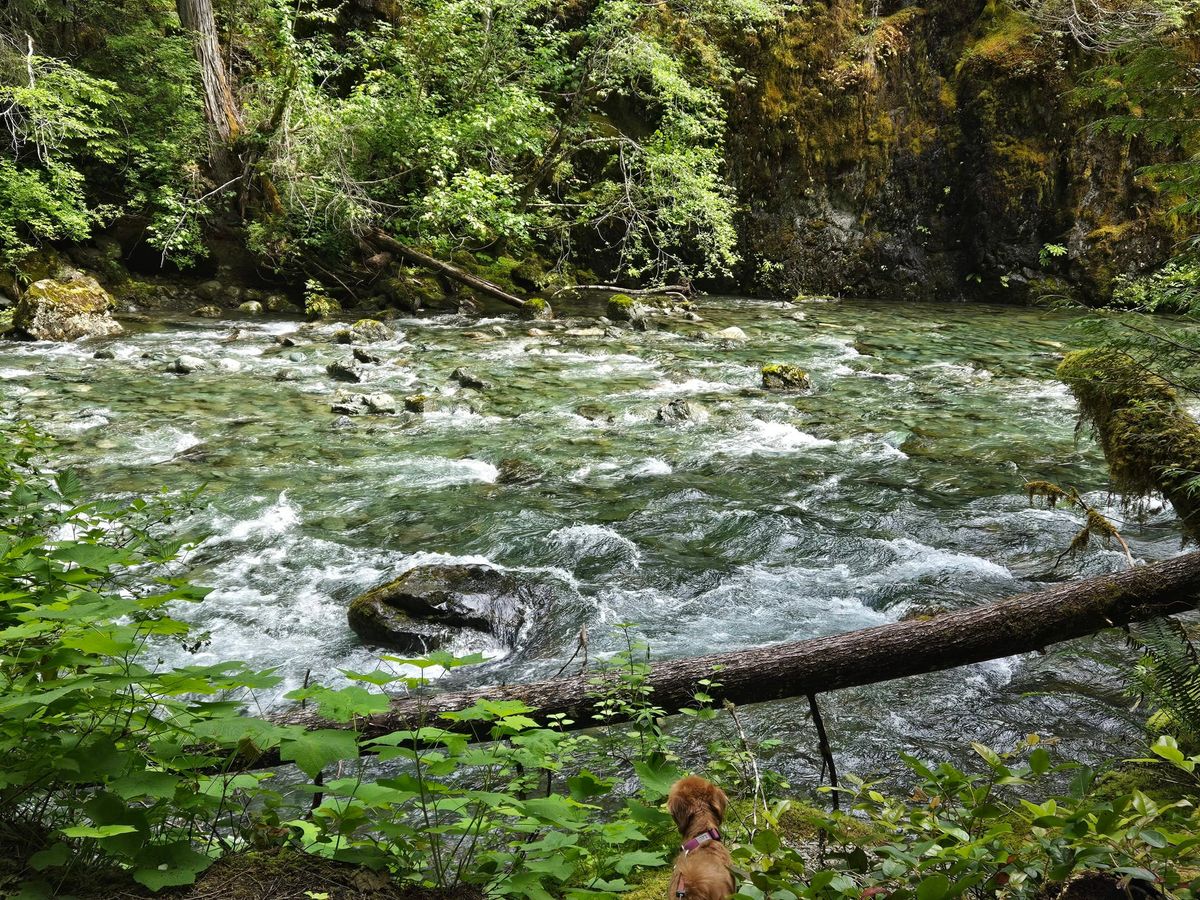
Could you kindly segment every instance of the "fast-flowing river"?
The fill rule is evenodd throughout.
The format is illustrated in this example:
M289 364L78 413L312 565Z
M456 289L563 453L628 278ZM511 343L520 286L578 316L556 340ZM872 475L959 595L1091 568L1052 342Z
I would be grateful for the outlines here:
M1055 564L1080 525L1077 512L1030 507L1021 485L1032 478L1073 485L1106 508L1104 462L1086 434L1076 441L1074 403L1052 374L1062 351L1084 340L1064 314L976 305L896 305L860 302L790 304L708 297L697 306L704 320L605 338L584 314L543 325L452 316L394 320L395 339L369 346L382 359L359 390L440 396L437 411L336 420L326 364L350 353L330 339L338 326L269 319L212 321L178 318L131 324L120 339L71 345L0 343L0 386L6 406L60 438L65 457L104 493L145 492L206 486L207 508L193 524L210 535L194 554L196 580L216 588L204 604L179 611L213 638L197 655L166 649L168 664L236 659L277 668L293 688L306 674L336 683L339 669L369 670L379 653L363 647L346 625L346 606L356 594L421 561L471 560L518 570L551 569L570 584L570 600L533 625L521 650L481 647L496 659L469 676L482 683L552 676L571 654L581 625L590 628L592 658L616 650L615 624L635 622L659 658L747 648L880 624L908 616L985 602L1060 579L1121 569L1122 554L1101 549ZM1059 735L1082 754L1131 751L1138 716L1126 713L1119 664L1129 654L1115 638L1098 638L1051 651L833 695L823 702L843 770L868 770L904 747L941 756L973 739L1001 747L1029 731ZM758 735L782 738L789 756L811 759L814 744L804 702L763 706L749 717ZM1123 527L1136 556L1152 560L1179 552L1169 510ZM768 393L760 388L761 364L792 362L812 373L811 394ZM681 426L657 422L658 408L678 397L701 404L700 420ZM182 352L205 359L208 366L184 377L165 373L166 363ZM516 459L537 469L531 482L497 480L502 461ZM460 388L449 377L461 365L492 384L483 392ZM746 343L722 342L707 335L733 324L747 332ZM281 347L275 338L296 331L297 347ZM113 360L92 357L100 346L113 350Z

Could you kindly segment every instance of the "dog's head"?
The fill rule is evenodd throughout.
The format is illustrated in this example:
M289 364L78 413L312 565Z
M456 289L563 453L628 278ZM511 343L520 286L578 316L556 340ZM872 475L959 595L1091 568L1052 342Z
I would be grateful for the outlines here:
M680 832L686 839L711 828L719 828L723 821L728 801L726 794L719 787L698 776L688 776L676 782L669 792L667 806Z

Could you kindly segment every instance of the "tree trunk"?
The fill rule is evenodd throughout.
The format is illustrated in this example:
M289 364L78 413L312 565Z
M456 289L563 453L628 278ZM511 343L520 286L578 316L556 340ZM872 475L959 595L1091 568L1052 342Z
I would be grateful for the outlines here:
M508 293L496 284L443 261L437 259L403 244L380 229L373 229L369 236L370 240L414 264L442 275L467 286L479 292L519 309L526 307L526 302L520 298Z
M222 57L211 0L176 0L177 11L182 27L191 34L195 54L200 71L206 118L213 135L211 149L215 167L228 169L231 161L229 148L241 133L243 125Z
M719 703L749 704L809 695L942 670L1033 651L1111 627L1194 609L1200 596L1200 552L1112 575L1074 582L921 621L907 621L815 639L729 653L664 662L653 667L646 680L652 691L648 701L670 714L693 705L699 679L711 678L720 685L703 689ZM356 725L365 736L377 736L435 721L444 728L471 733L471 722L437 720L439 714L464 709L483 699L521 701L536 711L531 716L543 724L563 714L577 729L624 720L621 716L598 719L597 676L583 676L516 685L483 687L466 691L394 699L388 712L360 720ZM310 709L292 709L273 718L277 723L322 727L351 727L329 723ZM610 677L605 679L609 692L620 686Z

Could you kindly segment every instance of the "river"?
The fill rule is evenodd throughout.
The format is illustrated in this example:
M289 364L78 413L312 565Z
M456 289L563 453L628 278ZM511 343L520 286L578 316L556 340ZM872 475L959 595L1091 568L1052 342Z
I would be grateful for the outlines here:
M350 355L330 338L338 326L271 319L192 320L175 316L129 324L119 339L71 345L0 343L0 386L7 406L59 438L65 458L102 492L122 494L205 487L206 507L187 526L208 536L191 556L196 581L215 587L205 603L179 611L212 638L197 654L160 647L167 665L233 659L279 668L288 689L306 676L337 683L340 669L369 670L379 657L346 627L345 608L356 594L422 561L473 560L517 570L551 570L569 586L566 602L532 626L517 650L464 640L455 650L485 650L493 661L461 677L493 683L553 675L571 654L581 625L590 628L592 660L618 648L615 624L634 622L660 658L732 650L848 630L991 600L1057 580L1121 569L1124 556L1102 548L1057 562L1080 524L1075 511L1030 507L1021 485L1030 478L1074 485L1106 509L1105 468L1091 438L1076 435L1074 403L1052 374L1063 349L1084 341L1066 313L977 305L902 305L862 302L790 303L704 297L697 307L703 319L609 338L595 332L595 311L530 328L512 318L472 319L455 316L394 320L395 339L370 346L382 359L359 390L438 396L436 411L337 420L325 364ZM1081 755L1130 753L1138 721L1122 691L1121 667L1130 654L1115 637L1100 637L1048 652L832 695L823 704L843 770L877 768L902 747L940 757L971 739L1002 747L1028 731L1060 736ZM764 706L748 717L755 733L781 739L797 773L816 756L804 702ZM1179 552L1168 508L1122 526L1135 555L1152 561ZM811 394L761 391L759 367L792 362L811 372ZM701 421L674 427L656 421L657 409L677 397L703 405ZM208 366L185 377L165 373L166 362L182 352L206 359ZM535 467L533 481L504 484L499 466L513 458ZM492 383L484 392L460 388L449 376L460 365ZM719 342L708 334L734 324L746 331L746 343ZM296 347L282 348L275 338L295 332ZM113 350L113 360L92 357L98 346Z

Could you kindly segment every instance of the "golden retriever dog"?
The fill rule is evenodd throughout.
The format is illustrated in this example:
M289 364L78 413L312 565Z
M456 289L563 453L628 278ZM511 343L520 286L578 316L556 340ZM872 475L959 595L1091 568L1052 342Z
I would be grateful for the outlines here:
M669 792L667 805L684 841L674 865L668 900L728 900L735 892L735 883L730 869L731 857L721 840L720 831L728 801L727 796L719 787L698 776L688 776L675 783Z

